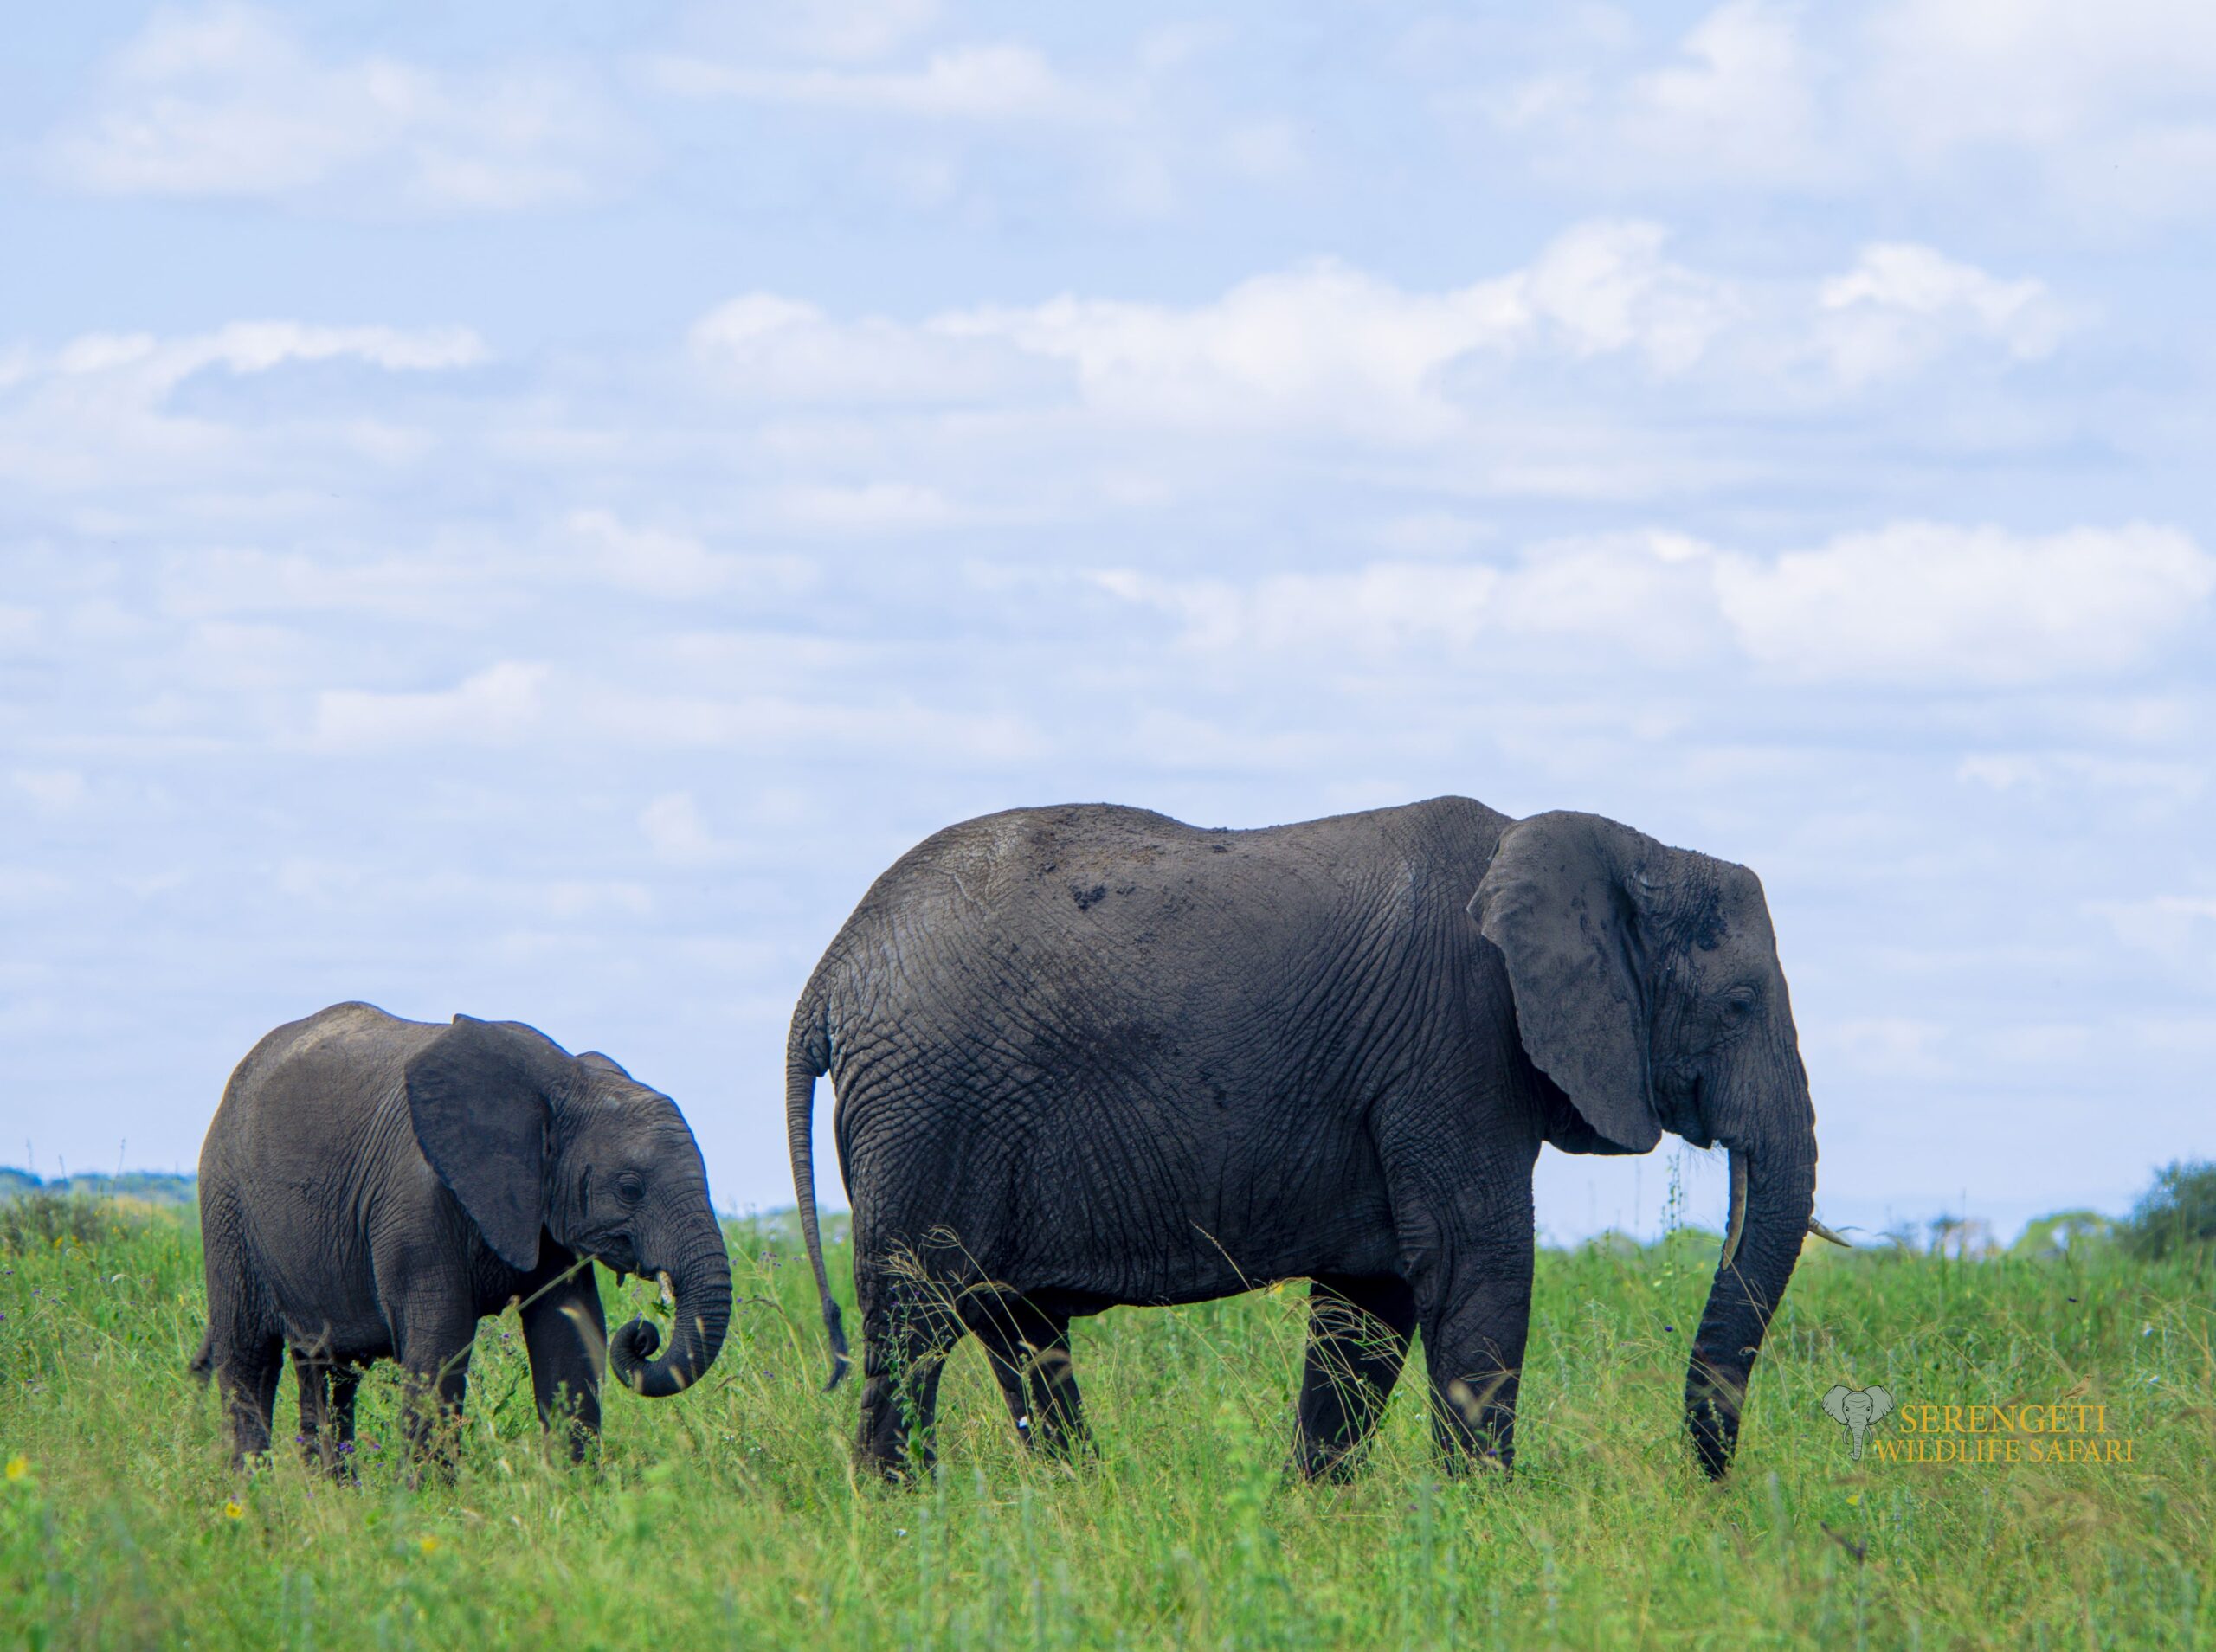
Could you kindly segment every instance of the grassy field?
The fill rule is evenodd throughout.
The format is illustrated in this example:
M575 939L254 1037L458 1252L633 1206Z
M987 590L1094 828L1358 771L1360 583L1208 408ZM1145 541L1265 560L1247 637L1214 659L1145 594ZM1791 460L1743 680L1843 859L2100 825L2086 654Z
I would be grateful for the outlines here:
M391 1463L396 1387L388 1372L364 1384L361 1483L334 1487L284 1453L250 1478L227 1469L214 1400L184 1371L203 1326L197 1230L145 1210L88 1224L91 1237L0 1222L0 1642L11 1645L496 1646L900 1647L2191 1646L2216 1643L2216 1282L2206 1262L2134 1263L2110 1250L2071 1259L1953 1261L1890 1250L1810 1257L1759 1369L1738 1473L1721 1488L1697 1478L1677 1416L1687 1332L1715 1256L1713 1235L1543 1255L1514 1480L1441 1482L1415 1388L1403 1386L1368 1473L1351 1486L1310 1488L1283 1477L1304 1287L1181 1310L1120 1310L1080 1325L1077 1358L1100 1441L1098 1462L1077 1470L1022 1456L973 1344L949 1367L937 1480L917 1489L857 1482L848 1467L854 1392L819 1393L825 1361L802 1263L775 1229L733 1229L738 1308L731 1344L705 1384L673 1402L610 1396L602 1462L576 1471L543 1456L513 1316L481 1327L458 1480L410 1492ZM2097 1403L2129 1462L1894 1462L1922 1405ZM1898 1403L1858 1466L1820 1399L1835 1383L1885 1385ZM604 1285L613 1320L647 1294Z

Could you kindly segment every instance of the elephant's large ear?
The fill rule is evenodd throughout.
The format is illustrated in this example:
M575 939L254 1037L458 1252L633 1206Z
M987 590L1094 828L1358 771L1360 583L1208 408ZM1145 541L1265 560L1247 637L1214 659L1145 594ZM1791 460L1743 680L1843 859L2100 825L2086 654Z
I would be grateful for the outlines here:
M426 1159L494 1250L512 1267L527 1270L536 1265L544 1214L544 1185L551 1101L568 1058L551 1041L528 1029L456 1015L454 1024L406 1063L405 1086L414 1133Z
M1523 1046L1536 1065L1563 1090L1588 1125L1624 1152L1646 1152L1660 1139L1648 1061L1649 1028L1644 987L1636 973L1639 947L1633 898L1627 889L1646 841L1627 827L1593 815L1553 812L1513 824L1504 833L1468 909L1505 958Z

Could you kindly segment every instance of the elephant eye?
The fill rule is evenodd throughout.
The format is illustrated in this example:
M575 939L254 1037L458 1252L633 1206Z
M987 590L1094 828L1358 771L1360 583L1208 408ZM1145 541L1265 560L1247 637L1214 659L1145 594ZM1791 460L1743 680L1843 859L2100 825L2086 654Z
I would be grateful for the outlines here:
M618 1174L614 1184L618 1200L628 1205L635 1205L643 1199L645 1193L644 1179L636 1172L626 1171Z
M1752 987L1742 986L1732 989L1725 995L1724 1013L1727 1019L1735 1024L1743 1021L1755 1009L1757 1000L1757 994Z

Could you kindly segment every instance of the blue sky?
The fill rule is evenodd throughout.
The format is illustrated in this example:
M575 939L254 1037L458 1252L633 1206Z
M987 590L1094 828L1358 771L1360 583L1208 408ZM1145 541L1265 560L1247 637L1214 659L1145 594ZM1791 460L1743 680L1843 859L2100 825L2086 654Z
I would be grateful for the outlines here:
M1387 4L1073 9L832 0L794 6L68 6L21 21L0 63L0 1146L52 1169L190 1166L229 1067L270 1025L349 996L417 1017L512 1015L623 1060L686 1109L728 1205L789 1201L779 1115L783 1025L813 960L877 871L938 825L1012 804L1105 798L1238 826L1462 792L1515 813L1587 807L1757 869L1769 890L1819 1106L1822 1211L1835 1225L2127 1204L2160 1161L2216 1150L2215 525L2211 517L2216 10L2144 1L1453 9ZM1553 1237L1658 1222L1672 1167L1548 1157L1540 1218ZM1679 1172L1694 1218L1717 1219L1721 1166L1691 1154Z

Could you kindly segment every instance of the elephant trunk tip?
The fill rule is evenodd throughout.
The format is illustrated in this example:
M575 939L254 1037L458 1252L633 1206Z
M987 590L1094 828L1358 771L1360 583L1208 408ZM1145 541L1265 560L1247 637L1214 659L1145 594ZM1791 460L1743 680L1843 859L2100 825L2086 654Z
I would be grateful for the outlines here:
M620 1327L609 1339L609 1362L621 1380L635 1392L646 1393L653 1370L653 1362L661 1345L661 1334L654 1321L636 1317Z

